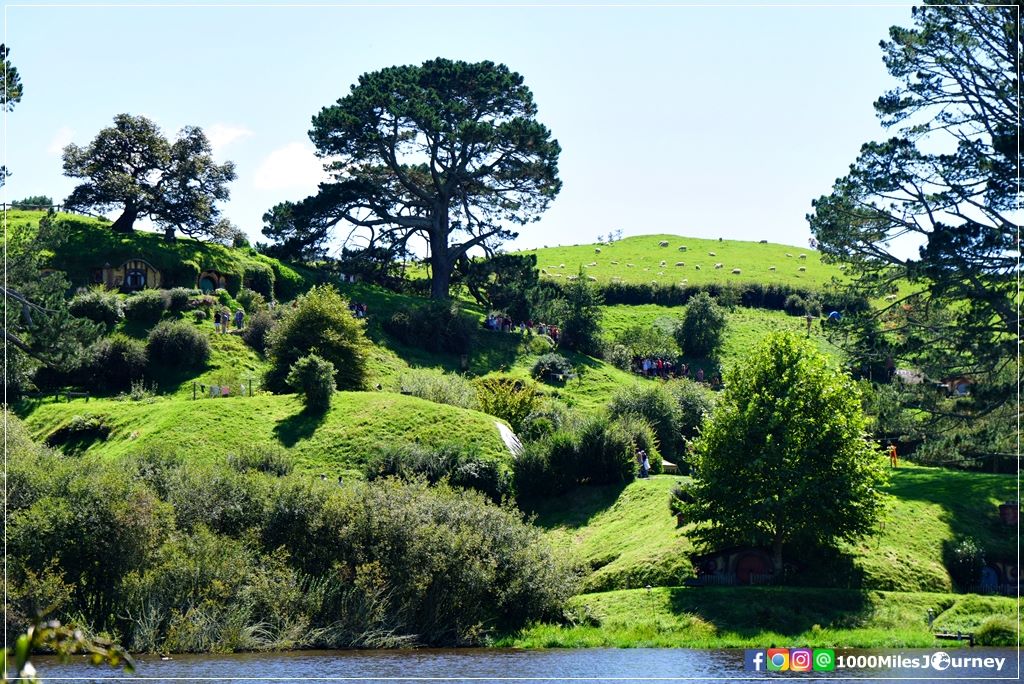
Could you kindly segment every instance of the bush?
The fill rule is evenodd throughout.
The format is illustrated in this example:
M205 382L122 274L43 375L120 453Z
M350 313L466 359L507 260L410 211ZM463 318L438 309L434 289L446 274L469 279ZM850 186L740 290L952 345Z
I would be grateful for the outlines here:
M787 297L784 304L784 308L785 312L793 316L804 315L806 311L806 306L804 298L797 294L792 294Z
M283 447L273 444L254 444L243 448L236 454L228 455L227 460L228 465L238 472L243 473L253 471L279 476L287 475L293 471L293 462L287 451Z
M506 421L515 433L520 430L525 419L534 409L539 399L536 387L531 383L511 377L493 376L480 379L476 381L480 406L482 411Z
M265 298L272 298L274 291L274 273L270 266L262 263L250 263L245 266L244 276L243 279L244 287L259 294Z
M432 402L476 410L480 408L476 387L473 383L461 376L452 374L447 374L439 370L429 369L411 369L400 376L399 383L401 393L421 398Z
M541 319L556 323L560 329L559 342L560 346L586 354L597 354L600 350L600 330L603 300L598 289L586 281L581 268L579 278L567 284L563 287L561 296L544 304L538 314Z
M324 412L329 408L333 395L336 390L334 365L330 362L315 354L311 354L302 357L293 364L286 379L288 385L297 392L301 392L304 396L307 409L319 412Z
M199 265L195 262L191 260L182 260L169 270L170 279L175 285L187 288L195 288L201 271Z
M99 340L92 345L87 352L88 360L86 366L87 382L99 390L123 390L128 388L132 381L140 379L144 375L148 362L147 350L144 343L121 334L115 334Z
M595 416L581 425L577 437L577 465L576 481L581 484L606 484L632 481L636 472L636 457L635 434L627 429L624 422L610 420L603 416Z
M631 442L634 459L641 450L647 453L651 475L663 473L663 461L657 438L654 431L646 420L636 415L626 415L615 419L614 427L622 431ZM639 461L636 465L639 469Z
M204 366L210 357L211 349L208 337L189 323L165 321L153 328L148 337L147 348L150 363L183 368Z
M191 298L200 293L196 290L181 287L171 289L166 292L166 299L167 309L174 313L179 313L183 312L189 308Z
M677 405L678 410L675 416L676 432L681 435L683 439L692 439L696 437L705 418L710 415L714 407L715 393L701 384L689 379L678 379L666 383L666 387Z
M610 364L621 370L631 371L633 355L630 348L626 345L619 343L609 343L604 345L602 352L602 357Z
M950 576L958 587L963 591L967 591L978 582L985 564L985 553L973 537L964 537L952 549L948 563Z
M100 288L94 288L75 295L69 305L69 313L73 316L87 319L104 325L108 330L112 328L119 322L123 315L123 309L121 299L115 294Z
M447 444L432 448L422 445L405 442L387 446L370 460L366 470L367 479L372 480L388 476L395 476L407 481L422 477L431 484L445 482L453 486L476 490L489 497L492 501L499 502L512 492L512 474L506 466L493 458L484 458L474 451L466 451L459 444Z
M293 364L303 356L314 353L333 364L335 371L335 384L340 389L357 389L362 387L365 378L368 343L364 337L364 321L354 318L348 308L348 302L329 286L319 286L297 300L294 307L289 307L267 339L267 355L271 363L266 380L267 387L273 392L286 392L289 387L286 378Z
M654 431L662 454L671 459L681 452L683 444L681 430L681 412L678 404L666 385L647 382L634 384L620 389L612 398L608 406L609 414L612 419L633 415L645 420Z
M700 293L689 302L682 323L676 331L676 341L686 355L709 358L713 358L721 347L727 322L726 314L707 293Z
M572 426L573 416L561 402L553 399L541 399L535 404L534 408L521 423L520 430L517 434L523 439L530 440L538 440L558 430L569 430Z
M208 317L206 312L202 310L195 310L193 313L193 318L196 323L202 323L207 320Z
M277 322L268 310L258 310L251 315L247 324L243 329L241 333L241 337L246 344L256 351L261 354L265 353L270 335L276 326Z
M106 440L112 429L106 421L106 417L101 415L75 415L68 422L52 432L47 437L45 443L47 447L54 447L66 445L75 446L82 443L86 444L96 441Z
M145 324L150 324L158 322L167 306L164 294L158 290L143 290L129 296L124 303L124 315L127 320Z
M986 619L974 632L975 641L979 646L1000 647L1009 647L1017 645L1018 641L1017 623L1010 616L996 615Z
M632 363L632 358L637 356L653 358L674 359L679 356L679 348L673 335L680 322L675 320L662 317L656 325L633 325L615 335L610 346L620 346L625 348L628 361L622 369L629 370Z
M470 317L462 313L457 304L443 301L431 301L423 305L403 308L384 321L383 326L385 330L399 341L410 346L418 347L434 353L443 352L455 354L467 354L471 351L476 333L476 322Z
M528 349L531 354L545 354L552 351L556 345L553 339L547 335L536 335L529 338Z
M237 302L244 308L247 313L252 314L259 311L268 309L267 301L262 293L244 287L237 296Z
M535 378L541 380L554 379L560 376L563 377L572 373L573 367L570 361L562 355L555 353L548 353L539 357L534 363L531 370L531 375Z

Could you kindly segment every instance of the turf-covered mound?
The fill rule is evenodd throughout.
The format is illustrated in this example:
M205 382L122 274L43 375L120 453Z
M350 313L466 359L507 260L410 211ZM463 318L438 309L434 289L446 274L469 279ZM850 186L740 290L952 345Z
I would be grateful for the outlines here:
M148 402L99 400L41 404L24 419L34 439L61 447L70 443L79 454L118 458L154 448L169 447L184 451L197 461L218 461L235 451L259 443L281 444L290 450L299 468L333 473L358 468L383 447L406 441L434 447L453 442L486 458L511 460L492 416L388 392L344 392L335 394L331 409L323 416L306 413L296 395L283 395L191 400L171 397Z
M181 237L169 242L160 234L138 230L130 234L112 232L110 221L73 214L59 213L53 217L61 226L62 241L55 253L43 255L46 266L66 273L73 286L84 286L93 282L95 271L107 265L117 267L132 260L143 260L161 273L161 287L196 287L202 272L214 272L225 277L226 289L234 295L244 282L258 290L271 290L278 299L289 300L309 288L314 281L311 273L255 252L250 248L230 248L219 244ZM39 211L12 210L7 213L8 229L12 235L33 234L46 212Z

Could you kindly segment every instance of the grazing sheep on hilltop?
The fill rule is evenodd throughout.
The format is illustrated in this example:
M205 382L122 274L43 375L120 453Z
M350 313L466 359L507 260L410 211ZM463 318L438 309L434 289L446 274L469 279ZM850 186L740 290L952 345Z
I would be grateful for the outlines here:
M676 261L675 266L680 267L685 266L685 263L683 262L677 262Z
M708 255L713 257L718 255L714 252L709 250Z
M769 269L769 271L775 271L776 269L776 267L774 266L770 266Z
M595 254L599 254L601 253L601 249L599 248L595 248Z
M787 258L791 258L794 256L790 253L785 253L785 255Z
M587 265L590 267L595 267L598 265L597 262L592 262Z
M559 265L559 269L560 268L564 269L565 268L565 264L563 263Z
M695 270L701 270L701 266L702 265L699 264L695 265Z
M721 269L723 268L723 264L721 263L717 263L713 265L715 269Z
M667 261L663 260L659 262L661 267L665 267L666 266L666 262Z
M633 268L635 265L631 263L627 263L626 266L628 268Z
M731 272L733 274L739 274L741 273L741 269L737 268L733 268Z
M802 272L806 271L806 267L802 266L797 269L801 272Z
M597 278L593 276L589 276L587 277L588 281L595 282L597 281Z
M801 253L798 258L801 259L806 259L807 255L802 253Z
M667 241L660 241L659 244L660 247L667 247L669 246L669 242Z
M682 279L681 283L679 284L684 285L688 283L688 279Z
M678 251L684 252L687 251L687 246L683 245L682 245L678 247Z
M575 275L570 275L565 279L570 280L577 280L579 276Z

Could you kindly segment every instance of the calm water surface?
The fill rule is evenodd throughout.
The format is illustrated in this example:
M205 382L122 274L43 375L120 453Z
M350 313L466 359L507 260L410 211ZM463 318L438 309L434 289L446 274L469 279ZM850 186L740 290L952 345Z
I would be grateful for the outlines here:
M636 682L659 678L696 678L732 681L749 678L814 678L814 673L775 673L744 671L744 650L637 649L519 650L474 649L446 650L425 649L374 651L315 651L227 655L175 656L170 660L148 657L137 658L137 670L132 676L107 668L93 668L80 661L63 664L46 657L35 662L40 675L47 682L73 678L79 681L111 681L115 679L162 681L190 678L227 678L237 683L269 678L343 678L353 680L412 681L423 678L472 678L477 681L498 681L503 678L581 678L595 680L610 678ZM837 671L818 675L878 681L887 678L913 678L916 682L961 681L966 678L1019 679L1020 667L1017 651L1010 649L948 649L952 657L997 657L1006 658L1002 671L981 668L951 669L942 672L892 668ZM934 650L909 649L901 651L870 651L874 654L888 653L916 657L932 654ZM865 654L870 652L849 650L843 654Z

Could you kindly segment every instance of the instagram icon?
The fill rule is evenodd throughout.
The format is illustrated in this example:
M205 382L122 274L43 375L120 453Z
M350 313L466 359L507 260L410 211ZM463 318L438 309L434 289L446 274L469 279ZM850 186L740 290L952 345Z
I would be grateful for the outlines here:
M812 649L792 649L790 652L790 670L797 672L806 672L812 670Z

